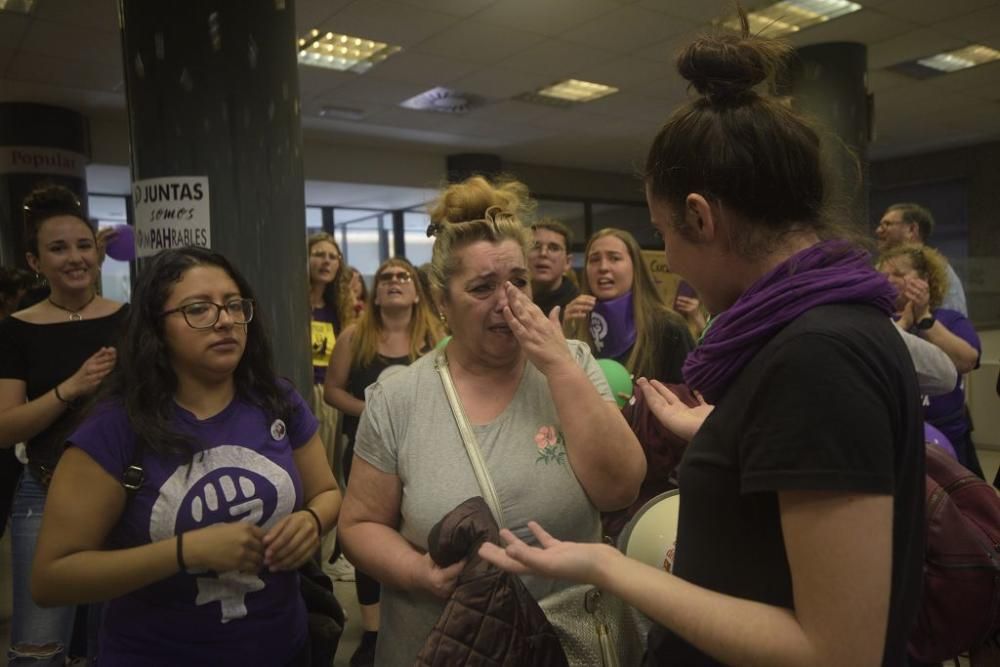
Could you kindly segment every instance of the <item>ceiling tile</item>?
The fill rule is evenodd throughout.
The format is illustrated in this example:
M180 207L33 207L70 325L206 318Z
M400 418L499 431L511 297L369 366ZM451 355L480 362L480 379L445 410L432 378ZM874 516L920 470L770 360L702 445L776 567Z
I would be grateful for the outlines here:
M505 65L495 65L478 71L468 76L460 78L453 82L454 86L466 92L477 94L492 99L508 98L526 92L535 90L552 82L552 77L545 73L525 71L509 67Z
M297 69L299 83L300 99L305 100L326 93L344 84L356 80L361 75L351 72L342 72L330 69L299 64Z
M18 47L29 26L32 21L28 16L6 12L0 12L0 43L6 48L14 49Z
M93 47L95 43L110 43L120 46L120 31L81 30L69 24L40 20L33 20L21 44L21 51L68 60L82 60L113 64L121 68L121 48L102 49Z
M14 48L8 48L0 46L0 91L2 91L4 87L2 84L2 80L6 77L6 70L17 52Z
M311 30L320 26L337 12L349 5L354 0L296 0L295 5L296 32L299 37L304 36Z
M700 23L707 24L723 16L734 13L733 8L733 3L699 0L639 0L638 6L648 9L694 21ZM744 0L741 5L749 11L772 2L773 0Z
M576 74L582 79L613 86L623 90L634 89L642 93L649 83L662 79L670 71L670 66L663 63L632 57L625 57L583 66L576 70Z
M590 20L618 9L619 5L609 0L502 0L478 13L476 18L487 22L551 36L556 36Z
M988 99L996 97L1000 92L1000 62L991 63L936 77L927 81L930 86L946 90L962 91L982 99Z
M660 13L635 7L623 7L563 33L559 39L572 42L595 46L599 45L602 50L625 54L630 54L675 35L688 33L695 29L695 23Z
M92 28L109 31L117 31L119 27L117 13L117 2L108 0L40 0L33 12L33 16L40 19L67 23L77 27Z
M122 83L123 75L120 66L91 62L65 60L23 52L18 53L8 67L7 78L17 81L36 82L76 89L108 91L112 91Z
M501 27L494 24L472 19L468 19L413 46L414 51L471 62L492 64L545 40L544 36L536 33Z
M672 67L676 61L678 56L687 46L691 44L699 33L695 31L689 34L684 34L673 37L636 51L633 55L645 59L666 63Z
M976 11L996 4L996 0L894 0L883 4L879 7L879 11L899 19L931 26L945 19Z
M582 68L611 58L611 54L577 44L551 40L528 48L504 60L501 65L514 69L535 73L549 77L553 82L571 77Z
M320 27L320 31L333 31L407 47L417 43L455 24L459 19L451 15L423 10L406 5L380 0L364 0L355 3L338 12Z
M318 104L327 104L352 106L370 104L383 104L389 106L394 106L405 100L418 94L424 90L423 86L402 82L381 81L362 75L349 82L339 85L331 92L316 97L313 101Z
M894 88L912 83L914 79L888 70L881 69L876 70L870 70L868 73L868 86L869 92L873 92L877 94L890 91Z
M404 51L386 60L366 74L376 79L414 83L428 88L449 83L478 69L480 65L459 60L414 52Z
M795 46L828 42L845 41L870 43L882 41L902 35L919 27L913 23L899 18L889 16L876 10L862 9L862 10L794 33L789 40Z
M394 0L398 3L429 10L458 16L467 17L472 15L491 5L495 4L498 0Z
M947 19L938 23L936 28L943 33L955 36L971 42L990 37L1000 36L1000 3L995 3L993 6L977 11Z
M868 59L869 69L881 68L944 51L964 46L964 42L959 39L945 35L933 30L921 28L887 40L879 42L869 46Z

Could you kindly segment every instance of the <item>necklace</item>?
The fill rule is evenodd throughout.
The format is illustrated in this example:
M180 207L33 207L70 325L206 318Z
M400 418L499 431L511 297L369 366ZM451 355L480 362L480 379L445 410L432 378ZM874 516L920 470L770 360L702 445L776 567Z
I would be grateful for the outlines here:
M83 319L82 315L79 313L93 302L97 295L95 291L87 302L78 309L74 310L61 305L52 300L51 297L47 299L51 305L70 314L68 319L71 321L79 321Z

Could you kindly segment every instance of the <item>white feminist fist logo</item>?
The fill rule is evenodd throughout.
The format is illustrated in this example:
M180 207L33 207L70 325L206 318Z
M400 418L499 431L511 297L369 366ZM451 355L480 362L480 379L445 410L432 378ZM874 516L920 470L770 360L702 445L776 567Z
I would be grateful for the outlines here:
M595 345L597 352L601 352L605 344L605 340L609 329L607 321L601 313L592 312L589 326L591 335Z
M257 525L266 530L291 511L295 500L294 485L287 472L275 463L251 450L239 446L225 445L204 451L204 456L195 458L190 467L181 465L162 486L150 517L150 534L154 541L175 535L178 521L185 526L201 526L237 520ZM266 588L265 582L255 574L232 571L214 575L208 572L196 579L197 588L196 605L220 602L222 623L247 616L246 595ZM275 506L268 514L268 504Z

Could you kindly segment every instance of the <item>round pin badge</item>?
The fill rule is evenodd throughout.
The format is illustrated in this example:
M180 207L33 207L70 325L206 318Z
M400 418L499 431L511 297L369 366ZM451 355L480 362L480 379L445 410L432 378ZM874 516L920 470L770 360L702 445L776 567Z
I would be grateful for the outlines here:
M285 423L281 419L277 419L271 424L270 433L273 439L277 441L283 439L285 436L287 431Z

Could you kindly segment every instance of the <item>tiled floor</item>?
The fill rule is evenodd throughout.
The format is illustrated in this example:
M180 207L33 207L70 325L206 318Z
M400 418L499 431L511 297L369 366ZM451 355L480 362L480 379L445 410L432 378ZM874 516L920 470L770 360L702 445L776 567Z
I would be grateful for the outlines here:
M334 667L348 667L350 657L354 651L360 639L361 632L358 620L360 616L353 582L335 582L335 594L344 607L349 619L334 662ZM5 660L9 639L10 590L9 561L9 543L6 535L0 544L0 551L6 552L0 557L4 570L0 575L0 627L0 663ZM980 459L987 480L992 481L1000 465L1000 450L979 450ZM333 543L328 541L326 553Z

